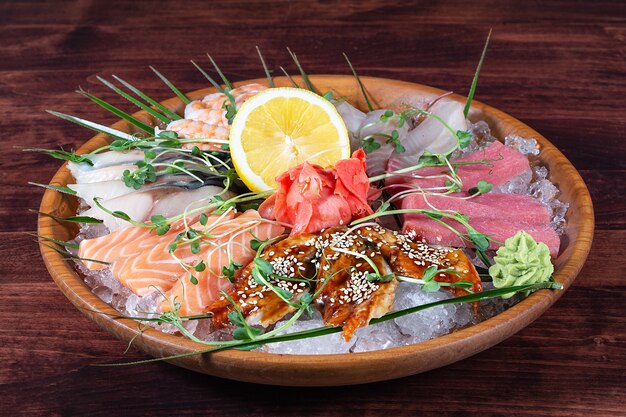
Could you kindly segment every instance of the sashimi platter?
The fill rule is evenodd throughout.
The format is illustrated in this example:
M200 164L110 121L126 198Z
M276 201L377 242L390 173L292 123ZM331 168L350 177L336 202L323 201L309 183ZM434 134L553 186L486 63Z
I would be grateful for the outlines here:
M46 188L39 214L39 242L46 265L62 291L85 314L118 337L155 358L131 363L122 356L109 366L134 366L162 360L212 375L260 383L291 385L339 385L383 380L426 371L475 354L509 337L541 315L575 279L588 253L593 232L593 214L589 194L579 174L554 146L532 129L504 113L473 100L486 45L466 97L413 83L360 76L346 56L347 75L308 75L293 52L288 51L299 75L274 76L259 50L259 65L266 77L233 83L210 56L211 70L194 63L208 88L185 94L158 70L150 67L174 98L158 102L121 77L99 78L104 85L141 109L136 114L115 106L89 91L79 91L87 100L122 119L112 127L54 110L49 113L99 133L78 150L30 149L66 161L50 184L34 184Z

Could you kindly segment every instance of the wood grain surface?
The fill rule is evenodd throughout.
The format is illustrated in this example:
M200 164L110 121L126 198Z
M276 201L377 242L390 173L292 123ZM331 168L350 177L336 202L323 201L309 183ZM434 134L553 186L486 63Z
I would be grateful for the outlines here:
M50 3L30 1L0 3L0 129L4 141L0 160L1 172L0 349L0 415L370 415L586 415L626 415L626 294L624 256L626 252L626 142L622 136L626 128L626 8L623 2L459 1L403 2L365 1L352 3L320 0L308 2L145 2L83 1ZM115 74L141 86L145 92L163 100L170 96L146 66L155 65L185 91L206 87L206 83L188 61L193 59L207 65L206 52L210 52L233 80L255 78L262 74L253 48L258 45L273 66L282 65L295 72L284 47L292 47L309 73L349 73L340 52L346 52L362 74L406 80L466 94L485 36L491 26L494 31L476 98L515 116L548 138L576 165L591 191L596 211L596 237L586 265L571 289L536 322L504 342L467 360L423 374L387 382L340 388L280 388L240 383L199 375L164 363L125 368L96 367L92 365L146 357L135 350L123 355L125 346L89 321L68 302L49 277L30 234L35 231L35 217L27 209L37 209L43 191L27 185L28 181L47 183L60 164L42 155L21 152L20 147L75 148L91 136L90 132L47 115L46 109L84 116L108 125L116 121L73 92L79 86L129 110L128 104L108 93L95 77Z

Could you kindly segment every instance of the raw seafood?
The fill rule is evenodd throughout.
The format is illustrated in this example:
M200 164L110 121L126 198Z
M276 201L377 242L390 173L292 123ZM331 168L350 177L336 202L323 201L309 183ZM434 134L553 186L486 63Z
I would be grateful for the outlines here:
M457 193L450 195L425 195L421 193L416 193L405 197L400 206L405 209L445 210L462 213L468 217L468 223L478 231L493 239L488 246L492 249L498 249L505 240L521 230L528 232L534 239L547 245L554 258L558 253L560 242L559 236L550 226L550 212L534 198L522 195L490 193L467 199L467 193ZM424 214L414 213L405 214L403 230L406 234L410 232L430 243L446 246L461 247L472 246L471 242L462 238L449 228ZM443 218L439 220L463 231L463 227L453 220Z
M121 211L125 213L133 220L139 222L145 222L155 215L161 215L168 218L207 204L212 197L219 194L226 198L230 198L233 194L229 192L224 192L224 188L213 186L207 186L192 190L185 190L175 187L154 189L147 191L137 191L108 200L99 201L101 205L109 211ZM112 231L128 227L130 223L111 214L94 205L93 207L83 213L84 215L103 220L104 224Z
M529 161L522 153L495 140L485 148L464 157L455 160L452 162L478 162L474 164L458 165L457 174L462 182L461 191L466 191L477 186L478 181L483 180L495 186L499 186L514 178L530 171ZM449 178L449 167L430 167L415 170L408 174L389 178L388 183L402 183L425 189L441 189ZM400 164L392 160L389 164L390 171L405 168L404 164Z

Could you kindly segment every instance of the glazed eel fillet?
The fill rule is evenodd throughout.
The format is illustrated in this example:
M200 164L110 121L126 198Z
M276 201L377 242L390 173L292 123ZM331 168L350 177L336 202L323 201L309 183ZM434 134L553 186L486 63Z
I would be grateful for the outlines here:
M316 293L315 304L321 313L326 324L332 326L343 326L343 338L349 341L356 330L368 324L371 319L381 317L391 310L398 281L395 275L422 279L425 269L434 264L439 271L434 278L438 282L470 281L472 285L471 292L482 292L481 280L473 265L461 250L434 247L421 242L414 242L410 236L375 225L365 225L357 228L335 227L327 229L318 234L304 234L284 239L265 248L260 257L270 262L274 273L268 280L271 285L287 290L294 296L290 301L297 302L304 293ZM268 327L297 309L283 301L270 287L258 283L252 276L253 262L237 271L233 288L208 307L207 311L212 317L214 328L229 326L228 313L235 310L233 302L237 304L248 324ZM467 291L458 287L446 287L456 296L466 295ZM376 279L389 276L393 279Z

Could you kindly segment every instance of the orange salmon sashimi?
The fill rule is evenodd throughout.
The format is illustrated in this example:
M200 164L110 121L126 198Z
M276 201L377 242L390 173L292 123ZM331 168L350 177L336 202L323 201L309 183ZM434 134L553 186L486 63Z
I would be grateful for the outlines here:
M202 314L208 305L219 297L221 291L228 289L232 284L222 275L222 268L233 262L243 265L248 264L254 258L255 252L250 246L250 240L254 237L260 240L265 240L277 237L284 233L284 227L263 220L256 211L249 210L237 218L218 227L211 233L222 236L204 244L208 250L201 252L206 264L206 269L200 273L193 273L199 283L194 284L190 281L188 273L182 273L172 288L165 294L166 298L159 307L161 311L171 311L174 303L180 304L179 315L191 315Z
M173 223L167 233L158 236L153 230L143 227L131 226L97 238L87 239L80 242L78 256L84 259L83 263L89 270L97 270L107 268L106 264L101 262L113 263L117 260L134 256L164 241L171 242L176 235L186 225L183 219ZM218 220L220 216L209 216L208 225ZM185 219L189 223L195 223L200 215L197 215L192 218ZM89 261L85 259L97 260L102 262Z
M201 245L199 253L192 253L191 245L187 244L179 246L174 252L170 252L170 245L175 241L175 235L171 234L165 238L151 244L139 252L131 256L118 259L111 267L112 275L137 295L142 296L156 289L166 292L174 285L180 275L185 272L185 268L181 263L194 264L202 258L210 248L206 245ZM218 229L222 228L221 224L234 219L234 213L230 212L219 216L211 216L205 227L198 222L190 225L191 228L209 230L213 233L219 233Z

